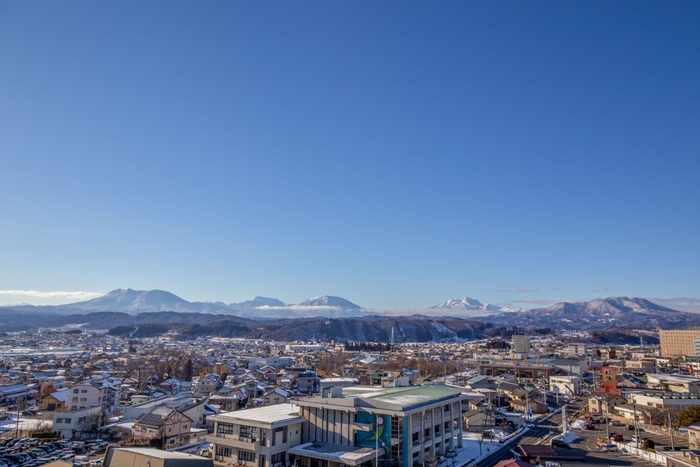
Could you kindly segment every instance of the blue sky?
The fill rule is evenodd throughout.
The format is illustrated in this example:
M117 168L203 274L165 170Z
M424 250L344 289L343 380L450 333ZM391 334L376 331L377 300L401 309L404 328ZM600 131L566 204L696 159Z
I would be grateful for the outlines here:
M0 293L0 303L53 303L75 301L75 296L6 293L12 291L103 293L118 287L169 290L189 300L241 301L260 294L295 303L314 295L340 295L368 308L421 307L468 295L485 302L531 307L559 300L629 295L691 301L699 298L700 162L700 3L696 2L67 2L0 2Z

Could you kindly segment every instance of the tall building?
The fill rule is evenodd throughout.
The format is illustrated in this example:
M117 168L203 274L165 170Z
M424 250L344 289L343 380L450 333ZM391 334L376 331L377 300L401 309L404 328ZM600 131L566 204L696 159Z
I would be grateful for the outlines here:
M567 347L567 357L578 357L586 355L586 343L569 343Z
M700 337L700 329L694 329L690 330L659 330L660 350L661 357L670 357L692 355L696 355L696 350L695 339Z
M223 413L210 417L214 422L214 432L206 438L214 444L215 460L253 467L282 467L288 465L303 467L375 467L378 462L399 467L409 467L440 458L462 447L461 391L435 386L387 387L374 390L333 387L324 388L319 395L295 401L293 405L287 404Z
M514 334L512 337L512 351L515 353L526 353L530 352L531 347L530 342L530 336L528 335Z

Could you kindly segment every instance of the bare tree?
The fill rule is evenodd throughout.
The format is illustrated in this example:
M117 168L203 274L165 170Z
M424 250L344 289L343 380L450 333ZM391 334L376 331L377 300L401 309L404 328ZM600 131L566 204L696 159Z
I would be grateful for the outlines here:
M55 391L55 387L53 383L54 382L48 381L44 383L43 383L40 390L40 394L43 398L44 397L51 394L51 393Z

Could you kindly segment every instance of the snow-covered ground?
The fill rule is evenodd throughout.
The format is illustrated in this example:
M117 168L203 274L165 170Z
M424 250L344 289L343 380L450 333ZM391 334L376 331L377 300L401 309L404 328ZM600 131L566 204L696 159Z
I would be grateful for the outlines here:
M480 446L481 433L463 432L463 448L457 450L457 454L454 459L454 467L461 467L473 460L489 453L504 446L495 441L488 439L484 439ZM453 465L451 459L447 464L449 466Z
M28 432L36 429L37 425L42 422L51 424L53 422L50 420L40 420L33 418L25 418L20 416L19 421L19 429L26 436ZM17 430L17 421L15 413L14 418L0 421L0 433L4 433L10 431Z

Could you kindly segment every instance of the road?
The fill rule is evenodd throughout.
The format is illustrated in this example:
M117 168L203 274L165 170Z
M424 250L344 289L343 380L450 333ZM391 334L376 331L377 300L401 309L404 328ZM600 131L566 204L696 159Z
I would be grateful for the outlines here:
M581 436L583 440L572 444L572 449L564 450L555 450L566 456L577 455L583 457L585 463L595 463L612 464L621 466L658 467L654 464L630 455L617 452L606 453L601 451L596 445L597 437L605 437L605 425L596 425L597 430L577 430L576 434ZM539 423L533 428L519 436L506 447L497 451L473 465L473 467L491 467L502 460L515 458L512 451L519 444L549 444L549 437L561 433L561 412ZM586 403L584 399L573 401L567 408L567 417L571 421L575 420L570 415L584 408ZM610 431L622 434L626 439L630 439L632 433L622 427L610 427ZM653 435L655 442L657 435ZM643 436L648 434L643 432Z

